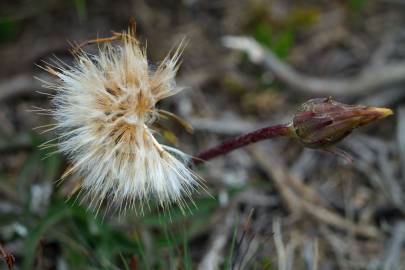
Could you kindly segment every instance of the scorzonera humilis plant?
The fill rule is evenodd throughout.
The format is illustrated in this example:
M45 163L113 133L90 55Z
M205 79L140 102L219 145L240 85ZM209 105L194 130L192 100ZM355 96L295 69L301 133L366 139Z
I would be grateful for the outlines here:
M83 51L77 53L75 64L71 66L45 67L57 80L47 85L56 91L51 112L56 122L54 129L58 132L58 150L67 156L71 165L62 176L62 180L73 174L81 179L80 186L91 207L98 209L104 201L121 209L136 208L138 203L143 209L143 204L151 199L156 200L161 207L165 208L172 203L176 203L183 207L193 191L203 186L199 178L190 168L195 165L249 144L262 140L280 136L284 136L296 139L307 147L323 149L340 155L347 159L348 155L332 146L356 128L392 114L390 109L341 104L329 98L313 99L303 104L298 110L291 123L267 127L230 140L192 157L170 146L159 143L155 136L159 129L156 120L160 117L169 117L177 120L186 126L178 117L169 112L158 110L156 103L181 91L175 82L182 45L170 56L166 57L156 69L151 68L146 57L146 53L132 31L117 33L109 41L117 39L119 43L109 43L100 49L98 55L90 56Z

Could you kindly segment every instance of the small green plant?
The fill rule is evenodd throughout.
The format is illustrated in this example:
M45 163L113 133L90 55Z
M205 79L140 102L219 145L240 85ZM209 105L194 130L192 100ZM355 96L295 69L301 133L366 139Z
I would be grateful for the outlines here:
M0 43L10 41L12 40L16 37L18 29L18 21L9 17L0 17Z

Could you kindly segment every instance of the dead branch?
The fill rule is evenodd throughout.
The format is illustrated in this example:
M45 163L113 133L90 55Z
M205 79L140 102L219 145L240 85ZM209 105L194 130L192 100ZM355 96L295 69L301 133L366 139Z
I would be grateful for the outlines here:
M222 254L227 244L229 236L235 223L235 207L231 205L229 209L228 208L224 217L223 215L222 223L217 225L215 230L211 236L211 240L208 249L200 263L198 267L199 270L212 270L219 269L219 267L223 261L224 256Z
M4 249L0 243L0 254L2 259L4 259L6 263L9 270L13 270L14 268L15 261L15 257L10 253L4 250Z
M393 105L394 104L398 104L398 102L402 100L405 96L405 92L401 86L397 86L399 87L393 87L380 92L375 93L370 95L368 95L361 99L358 103L361 104L367 104L368 106L383 107L389 107Z
M18 75L14 77L1 82L0 83L0 101L8 99L17 96L29 94L37 94L36 90L40 90L45 92L50 90L41 87L41 82L33 77L32 75ZM46 81L46 77L41 75Z
M269 153L270 149L263 150L262 147L252 146L252 153L259 164L272 179L273 179L283 198L285 200L291 211L296 212L304 212L321 222L354 234L370 238L380 238L380 231L374 226L366 224L356 224L351 221L344 218L330 210L322 206L317 205L317 203L309 199L307 193L305 198L301 197L300 193L293 189L294 187L288 184L292 181L288 179L293 177L289 172L287 167L278 159L274 157L278 156L271 153ZM310 190L310 187L305 188ZM306 185L303 182L302 185Z
M398 270L402 269L401 264L401 259L400 261L402 249L405 242L405 223L403 222L398 222L394 227L392 231L392 235L385 253L384 267L382 268L385 270Z
M276 218L273 222L272 226L273 230L273 236L277 254L278 264L278 269L283 270L290 270L294 269L293 266L295 251L296 248L298 243L293 239L285 245L284 244L282 237L281 220Z
M405 106L402 106L398 109L397 114L398 123L397 132L397 137L399 149L400 158L401 158L402 178L403 183L405 183L405 135L404 137L405 131Z
M275 76L294 89L312 95L316 95L351 96L357 96L372 92L389 85L405 81L405 63L401 62L389 64L382 66L372 66L361 71L358 76L344 79L326 79L308 76L297 71L282 61L270 50L262 46L252 38L244 36L225 36L222 43L229 48L240 50L247 53L252 62L263 64L273 72Z

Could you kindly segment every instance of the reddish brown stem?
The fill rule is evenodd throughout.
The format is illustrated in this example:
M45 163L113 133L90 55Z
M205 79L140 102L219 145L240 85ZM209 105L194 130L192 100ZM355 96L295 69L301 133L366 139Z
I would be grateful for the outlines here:
M287 136L291 134L291 128L287 125L277 125L273 126L267 127L245 134L240 136L226 141L218 145L207 150L202 152L194 157L192 162L195 165L199 164L211 159L228 153L234 150L242 147L262 140L283 136Z
M14 269L15 257L10 253L4 250L1 244L0 245L0 258L4 259L6 262L9 270L10 270Z

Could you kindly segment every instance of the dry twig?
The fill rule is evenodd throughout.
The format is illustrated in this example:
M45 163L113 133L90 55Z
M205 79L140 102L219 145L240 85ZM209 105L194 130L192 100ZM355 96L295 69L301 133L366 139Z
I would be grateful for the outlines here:
M9 270L10 270L14 269L15 257L10 253L4 250L1 244L0 245L0 250L1 258L5 260L6 263Z
M227 244L228 237L231 232L235 222L235 207L231 206L227 210L225 215L223 216L222 223L217 225L215 230L211 236L210 244L198 267L199 270L212 270L219 269L220 264L223 262L224 257L222 253Z
M297 71L282 61L271 51L262 46L252 38L243 36L239 37L233 36L228 36L223 39L224 45L229 48L236 49L246 52L252 61L256 63L262 63L273 72L275 76L287 84L294 89L299 90L307 94L314 95L354 96L366 94L385 86L405 81L405 63L401 62L397 63L387 64L383 66L372 66L361 71L359 75L355 77L344 79L326 79L307 76Z
M269 149L263 150L263 148L256 147L252 147L254 157L267 174L272 177L283 198L289 207L294 212L304 212L321 222L354 234L370 238L376 238L380 237L380 232L376 227L366 224L356 224L351 221L344 218L323 206L319 206L316 201L312 200L307 194L305 198L301 197L300 192L296 190L294 192L294 187L290 185L291 181L288 179L294 177L289 172L287 167L279 159L273 158L278 155L273 155ZM311 189L307 185L305 189ZM306 184L302 183L300 184L304 185Z
M397 223L392 231L392 235L389 244L388 248L386 249L385 258L384 262L383 267L384 270L398 270L403 269L401 265L401 259L400 261L401 254L405 240L405 222L400 222L398 223Z
M48 91L50 90L41 88L41 81L37 80L31 75L18 75L14 77L1 82L0 83L0 101L11 98L15 96L30 94L36 94L36 90ZM46 81L47 76L41 74L41 78L42 78Z
M405 106L402 106L398 109L397 114L398 125L397 130L397 139L399 148L399 152L401 160L402 176L402 180L404 184L405 182L405 135L404 137L405 131Z
M274 239L276 249L278 257L278 269L281 270L291 270L293 265L294 249L295 245L290 243L285 246L282 237L281 223L280 219L276 219L273 223L273 227Z

